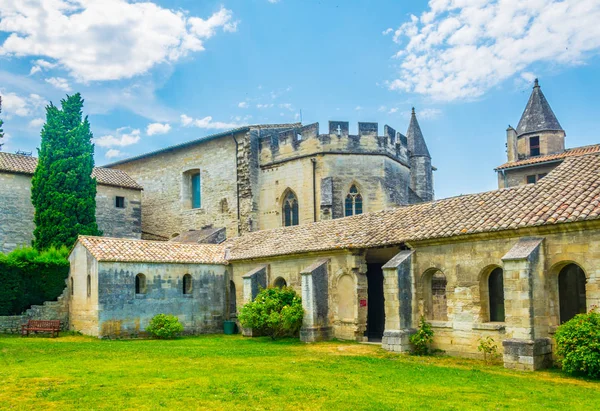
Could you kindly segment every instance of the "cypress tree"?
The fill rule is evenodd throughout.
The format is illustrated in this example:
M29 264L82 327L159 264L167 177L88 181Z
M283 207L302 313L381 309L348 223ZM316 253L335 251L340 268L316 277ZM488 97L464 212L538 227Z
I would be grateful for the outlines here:
M39 159L32 181L32 200L35 210L34 220L36 227L34 231L34 247L41 250L46 249L51 246L59 247L63 245L71 248L79 234L88 235L101 235L96 223L95 211L96 181L92 176L94 165L92 135L87 117L82 119L83 100L79 93L61 100L61 110L51 103L46 108L46 120L41 133L41 147L38 151Z
M1 118L0 119L0 150L1 150L3 145L2 140L4 137L4 132L2 128L3 124L3 122ZM2 98L0 95L0 115L2 111Z

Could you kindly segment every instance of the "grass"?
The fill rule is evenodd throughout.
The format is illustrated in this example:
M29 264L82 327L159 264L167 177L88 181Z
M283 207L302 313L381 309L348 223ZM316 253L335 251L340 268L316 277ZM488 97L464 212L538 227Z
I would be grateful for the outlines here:
M509 409L600 410L600 383L568 377L558 371L527 373L506 370L500 366L486 366L480 361L443 357L425 358L387 353L377 346L338 342L331 342L307 345L294 340L271 341L267 338L248 339L237 336L201 336L168 341L148 340L104 341L82 336L65 336L58 338L0 336L0 409L159 409L297 409L301 410L336 409L369 410L402 409L485 409L490 410Z

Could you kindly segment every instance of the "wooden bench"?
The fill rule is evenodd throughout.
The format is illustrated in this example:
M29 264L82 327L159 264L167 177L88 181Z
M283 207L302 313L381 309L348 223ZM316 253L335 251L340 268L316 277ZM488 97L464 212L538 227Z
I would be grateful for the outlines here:
M29 332L44 332L51 333L52 337L58 336L60 329L60 320L28 320L27 324L23 324L21 331L22 336L29 336Z

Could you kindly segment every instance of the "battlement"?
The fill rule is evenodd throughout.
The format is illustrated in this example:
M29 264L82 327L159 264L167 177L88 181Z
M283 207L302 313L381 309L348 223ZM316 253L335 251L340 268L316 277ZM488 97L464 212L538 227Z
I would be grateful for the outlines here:
M358 135L350 135L349 130L349 122L339 121L329 121L328 134L319 134L319 123L315 123L283 130L279 129L266 129L260 130L259 139L260 161L262 165L294 158L308 156L315 154L377 154L386 155L408 165L407 138L390 126L385 125L383 135L379 137L379 127L377 122L358 122Z

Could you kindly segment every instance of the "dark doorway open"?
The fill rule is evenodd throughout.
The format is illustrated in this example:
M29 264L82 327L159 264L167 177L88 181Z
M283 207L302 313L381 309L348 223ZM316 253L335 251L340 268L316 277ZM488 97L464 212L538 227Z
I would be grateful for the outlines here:
M382 268L383 264L377 263L371 263L367 265L368 306L367 304L367 329L365 334L370 342L381 342L385 326L385 316L384 301L383 280L384 280Z
M585 274L581 268L575 264L568 264L560 271L558 280L559 284L559 292L560 322L561 324L571 319L576 315L581 313L585 313L587 309L586 304L586 279Z

